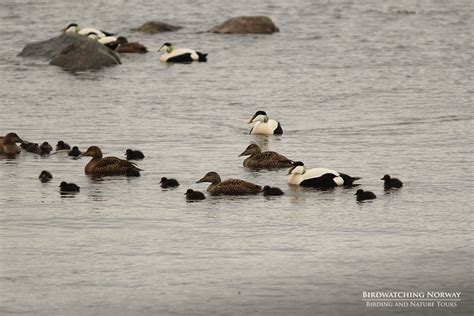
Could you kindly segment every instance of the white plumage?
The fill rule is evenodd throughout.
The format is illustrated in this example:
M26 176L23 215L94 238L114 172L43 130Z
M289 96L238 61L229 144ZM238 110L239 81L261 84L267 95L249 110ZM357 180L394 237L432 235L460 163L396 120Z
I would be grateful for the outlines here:
M279 122L273 119L269 118L265 111L257 111L250 120L248 124L255 123L253 127L250 132L250 134L270 135L277 134L283 134L283 131Z

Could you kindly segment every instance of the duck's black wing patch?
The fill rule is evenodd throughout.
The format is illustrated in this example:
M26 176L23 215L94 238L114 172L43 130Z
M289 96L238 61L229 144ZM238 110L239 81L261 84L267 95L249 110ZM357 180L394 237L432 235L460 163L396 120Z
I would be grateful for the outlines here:
M192 56L191 58L191 53L186 53L171 57L166 60L166 62L183 63L188 63L193 61Z
M333 179L337 176L331 173L327 173L319 177L303 180L300 184L300 186L312 187L321 188L329 188L337 186Z

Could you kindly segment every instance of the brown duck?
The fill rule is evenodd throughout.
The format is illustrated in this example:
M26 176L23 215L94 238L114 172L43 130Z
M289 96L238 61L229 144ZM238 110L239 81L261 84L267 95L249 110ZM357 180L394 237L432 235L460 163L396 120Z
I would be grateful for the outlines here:
M119 37L118 37L116 41L119 45L115 50L116 52L123 53L138 53L143 54L148 52L147 48L141 44L136 42L132 42L130 43L125 37L121 36Z
M135 171L142 171L135 164L126 160L115 157L104 157L99 147L95 146L90 146L87 151L81 154L81 156L89 156L93 158L89 162L85 167L85 174L89 175L104 176L108 176L125 175L129 169Z
M209 191L211 195L242 195L257 194L262 192L261 186L242 180L236 179L229 179L222 182L220 176L215 172L208 172L204 177L196 183L207 182L211 182L207 189L208 193Z
M269 169L288 168L292 166L293 161L273 151L262 152L260 148L257 144L252 144L247 147L245 151L238 156L244 156L251 155L243 161L243 166L254 170L263 169Z
M21 153L21 148L15 143L24 143L24 141L15 133L9 133L4 136L0 136L0 154L12 155L16 155Z

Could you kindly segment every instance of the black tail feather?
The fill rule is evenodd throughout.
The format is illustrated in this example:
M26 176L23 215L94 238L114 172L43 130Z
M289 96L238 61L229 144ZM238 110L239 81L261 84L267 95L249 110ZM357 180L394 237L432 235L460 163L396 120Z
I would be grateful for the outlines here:
M207 53L195 52L197 53L199 57L198 61L201 62L207 62L207 56L208 54Z
M341 178L344 180L344 186L356 186L359 184L353 184L353 182L362 179L359 177L352 177L348 175L343 173L339 173Z

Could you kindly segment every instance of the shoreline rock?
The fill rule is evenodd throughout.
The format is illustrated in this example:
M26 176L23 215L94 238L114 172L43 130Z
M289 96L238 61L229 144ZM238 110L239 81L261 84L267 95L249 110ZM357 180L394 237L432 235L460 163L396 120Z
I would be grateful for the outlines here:
M208 32L224 34L271 34L275 32L279 32L279 29L268 16L238 16L229 19L219 25L212 27Z

